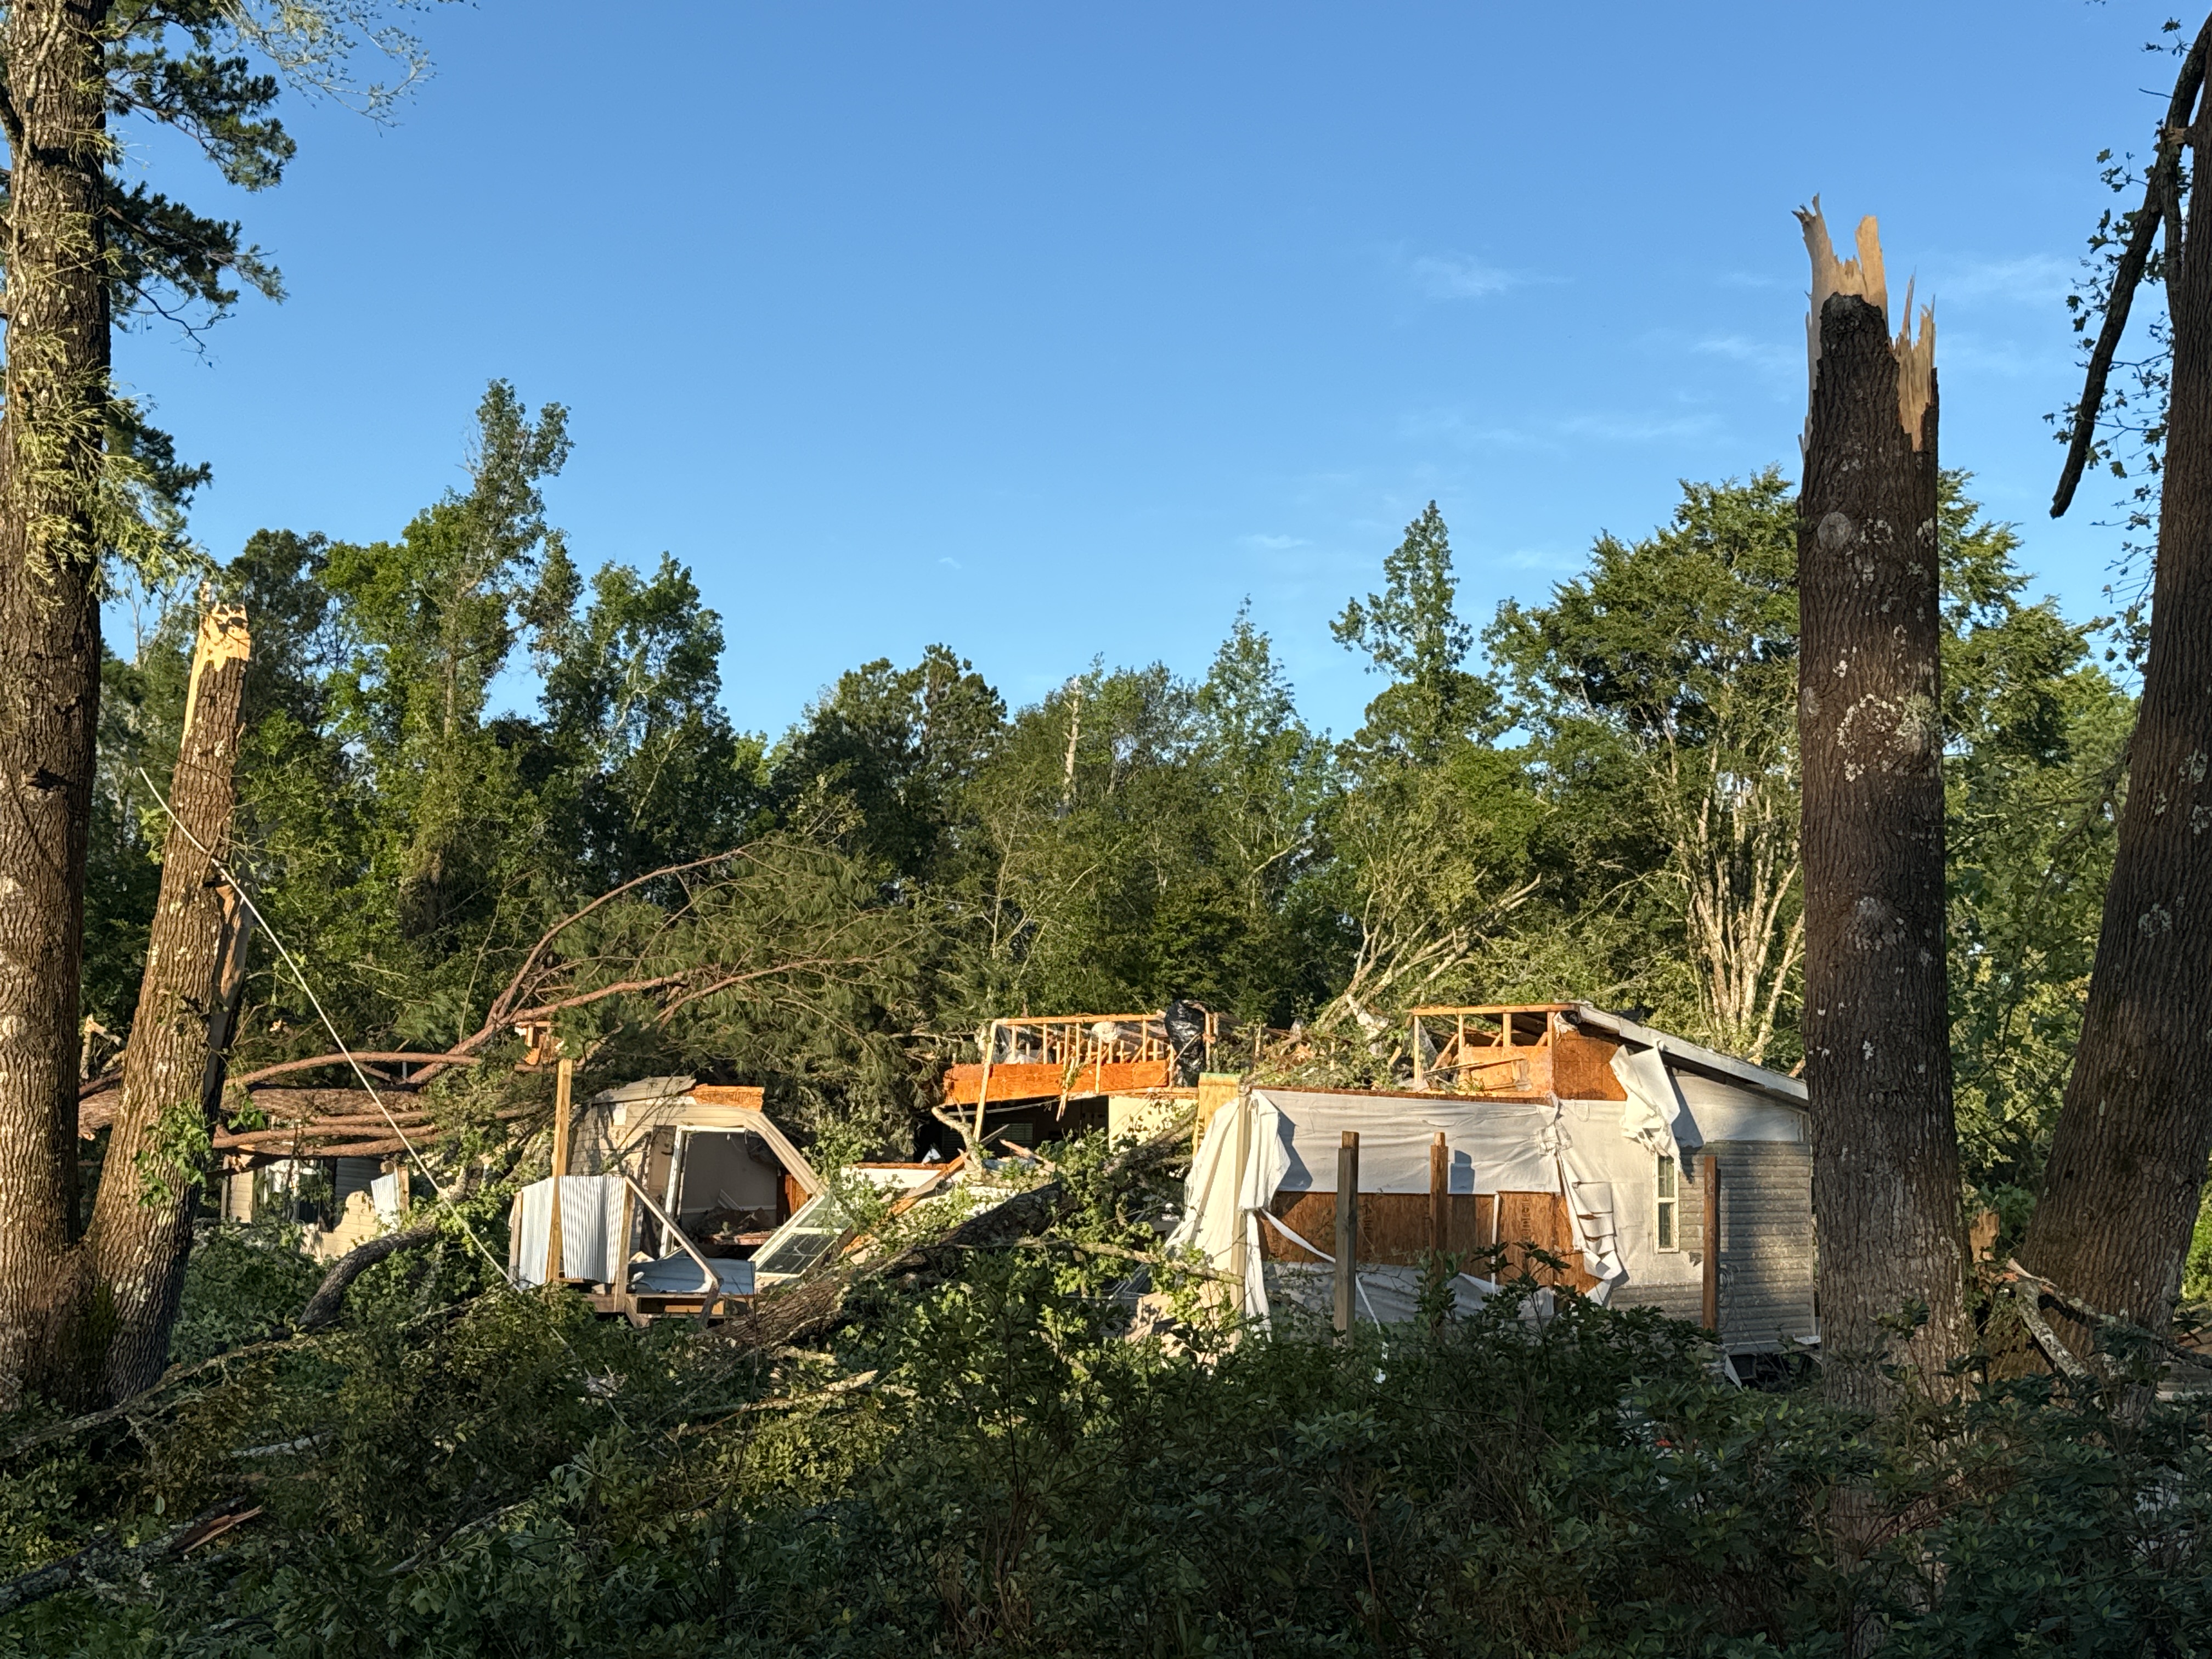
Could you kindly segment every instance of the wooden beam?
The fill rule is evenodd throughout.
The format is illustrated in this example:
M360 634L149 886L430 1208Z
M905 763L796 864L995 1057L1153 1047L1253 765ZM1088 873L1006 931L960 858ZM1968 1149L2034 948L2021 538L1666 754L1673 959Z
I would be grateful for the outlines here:
M1356 1257L1358 1210L1358 1133L1343 1130L1339 1153L1336 1205L1334 1322L1339 1335L1348 1334L1352 1327L1356 1291Z
M1446 1250L1449 1235L1449 1155L1446 1134L1440 1130L1434 1135L1430 1150L1430 1248L1431 1254L1441 1256Z
M552 1188L544 1282L556 1285L562 1280L564 1269L562 1206L562 1179L568 1174L574 1062L573 1059L563 1056L557 1064L551 1162Z
M1720 1203L1720 1179L1717 1158L1708 1154L1699 1158L1699 1174L1702 1188L1704 1239L1702 1273L1703 1291L1702 1312L1704 1327L1717 1335L1720 1334L1719 1279L1721 1235Z

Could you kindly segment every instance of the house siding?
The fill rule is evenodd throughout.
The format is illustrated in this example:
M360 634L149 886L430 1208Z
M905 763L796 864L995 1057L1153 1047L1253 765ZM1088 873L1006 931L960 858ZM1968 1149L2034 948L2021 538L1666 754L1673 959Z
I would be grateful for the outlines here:
M1650 1263L1680 1262L1684 1277L1635 1273L1616 1297L1619 1305L1650 1307L1691 1322L1702 1320L1705 1195L1703 1158L1711 1156L1718 1162L1721 1194L1720 1310L1723 1347L1740 1352L1785 1350L1816 1333L1810 1148L1801 1141L1759 1140L1711 1143L1686 1149L1680 1184L1680 1252Z
M1788 1347L1817 1333L1814 1288L1815 1255L1811 1197L1811 1148L1804 1144L1764 1140L1711 1143L1700 1151L1718 1159L1721 1194L1720 1297L1723 1345L1732 1349Z

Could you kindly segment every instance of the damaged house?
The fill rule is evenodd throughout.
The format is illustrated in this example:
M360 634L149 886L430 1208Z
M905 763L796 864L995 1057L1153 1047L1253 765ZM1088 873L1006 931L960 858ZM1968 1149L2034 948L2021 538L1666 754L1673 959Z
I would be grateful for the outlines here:
M655 1077L599 1092L568 1121L557 1113L553 1175L518 1192L510 1213L508 1272L513 1283L527 1285L559 1280L584 1291L597 1309L642 1324L659 1316L707 1316L817 1265L848 1236L852 1224L823 1178L766 1113L759 1087L698 1085L690 1077ZM895 1209L932 1195L957 1170L957 1162L931 1164L863 1163L852 1167L853 1176L896 1194Z
M1291 1305L1326 1316L1334 1310L1340 1168L1353 1177L1355 1316L1388 1323L1413 1316L1425 1254L1501 1250L1503 1265L1616 1306L1651 1306L1716 1330L1723 1353L1784 1352L1818 1341L1807 1091L1801 1081L1580 1003L1416 1009L1409 1034L1416 1074L1407 1089L1384 1091L1250 1087L1204 1118L1182 1218L1170 1246L1194 1248L1235 1283L1242 1311L1258 1319ZM1455 1282L1462 1304L1496 1288L1470 1273Z
M1160 1012L1073 1015L992 1020L977 1036L981 1061L951 1066L945 1078L941 1123L957 1118L971 1137L1027 1147L1102 1130L1116 1136L1153 1133L1192 1109L1223 1036L1220 1018L1194 1003L1177 1000ZM955 1151L953 1144L939 1139L940 1151Z

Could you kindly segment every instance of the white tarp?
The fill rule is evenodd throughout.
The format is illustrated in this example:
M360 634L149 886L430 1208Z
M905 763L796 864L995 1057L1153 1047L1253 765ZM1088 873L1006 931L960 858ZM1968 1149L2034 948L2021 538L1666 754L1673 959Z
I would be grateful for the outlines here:
M1288 1169L1288 1146L1278 1109L1255 1093L1241 1098L1213 1114L1187 1178L1184 1214L1166 1243L1170 1249L1198 1249L1217 1271L1227 1270L1234 1258L1234 1246L1241 1232L1245 1246L1245 1273L1238 1311L1248 1317L1264 1318L1267 1312L1267 1293L1261 1272L1258 1214L1282 1184ZM1240 1145L1244 1156L1241 1168L1237 1161Z
M1431 1190L1430 1148L1437 1132L1446 1135L1453 1193L1558 1190L1559 1174L1544 1135L1558 1109L1549 1102L1484 1100L1460 1097L1298 1091L1270 1088L1253 1091L1255 1104L1263 1103L1276 1114L1285 1172L1259 1201L1263 1203L1278 1190L1334 1190L1340 1131L1358 1133L1361 1191L1425 1194Z
M1684 1106L1672 1069L1657 1048L1622 1046L1613 1055L1609 1066L1627 1094L1621 1117L1622 1133L1659 1156L1673 1158L1679 1167L1681 1158L1679 1130L1687 1125Z
M629 1241L623 1236L624 1182L619 1175L561 1176L560 1190L563 1274L566 1278L618 1285L629 1253ZM511 1220L511 1269L516 1283L529 1286L544 1282L554 1181L549 1176L517 1193Z
M388 1226L397 1222L402 1212L401 1197L402 1194L401 1182L407 1178L403 1172L389 1172L374 1178L369 1187L372 1202L380 1222Z

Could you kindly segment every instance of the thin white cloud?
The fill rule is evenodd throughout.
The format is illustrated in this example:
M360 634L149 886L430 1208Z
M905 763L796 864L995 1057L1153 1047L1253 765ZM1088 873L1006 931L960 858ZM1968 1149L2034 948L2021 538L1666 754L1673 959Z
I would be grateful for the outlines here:
M1956 331L1948 335L1939 334L1938 362L1939 371L2009 378L2034 378L2069 370L2071 359L2066 352L2046 345L2027 347L2010 339Z
M1411 413L1399 422L1401 434L1413 440L1441 440L1463 449L1508 449L1557 452L1579 442L1644 443L1706 437L1719 428L1719 420L1711 413L1665 416L1615 413L1590 413L1529 422L1510 427L1480 422L1460 410L1434 409Z
M1408 270L1417 287L1429 298L1446 301L1482 298L1515 286L1520 278L1471 256L1450 253L1422 255L1412 260Z
M1767 373L1786 372L1801 375L1805 367L1805 353L1802 343L1792 344L1732 334L1708 337L1694 342L1691 349L1698 354L1717 356L1750 366Z
M937 562L953 570L960 570L965 568L958 561L948 556L939 556Z
M1558 422L1558 428L1565 436L1589 437L1620 442L1644 442L1701 436L1711 433L1717 424L1712 415L1668 417L1583 414Z
M1248 546L1271 550L1284 550L1309 544L1305 538L1285 535L1254 533L1240 538L1243 544Z
M2027 304L2047 304L2059 301L2080 272L2074 263L2049 254L2031 254L2007 258L1968 260L1941 270L1937 285L1943 298L1966 300L1993 300Z

